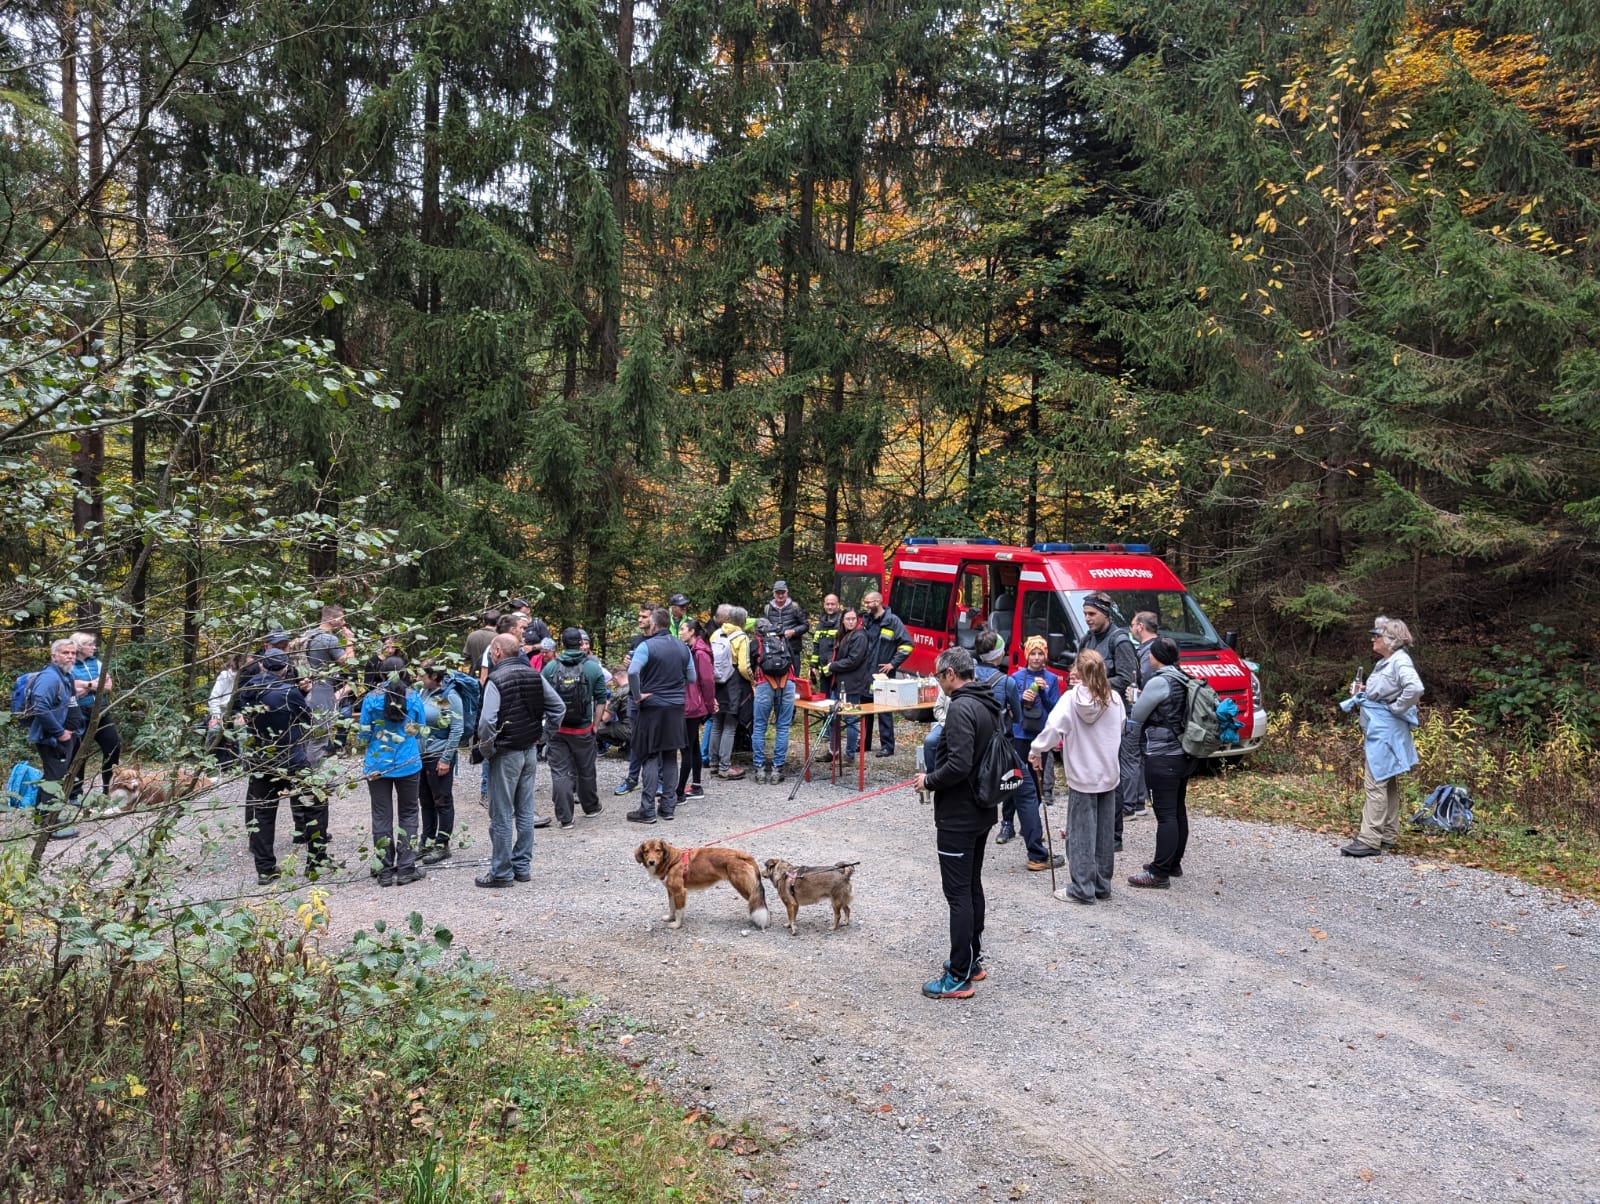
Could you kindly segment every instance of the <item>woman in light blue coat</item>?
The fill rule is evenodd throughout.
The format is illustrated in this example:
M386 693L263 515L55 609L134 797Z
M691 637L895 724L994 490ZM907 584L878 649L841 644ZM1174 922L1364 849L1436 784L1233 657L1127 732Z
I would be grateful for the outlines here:
M1360 833L1340 852L1351 857L1376 856L1395 847L1398 839L1399 778L1416 766L1418 758L1411 732L1419 723L1415 704L1425 690L1408 651L1414 640L1405 622L1380 615L1371 629L1372 650L1379 659L1364 683L1358 678L1350 684L1350 697L1340 704L1345 711L1358 709L1365 737L1364 808Z

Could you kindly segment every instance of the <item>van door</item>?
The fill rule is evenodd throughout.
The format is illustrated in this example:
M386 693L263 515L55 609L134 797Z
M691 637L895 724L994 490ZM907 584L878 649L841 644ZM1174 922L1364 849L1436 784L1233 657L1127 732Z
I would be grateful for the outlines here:
M950 635L951 646L959 646L971 651L974 645L977 630L988 622L990 613L988 587L989 565L970 561L963 564L957 586L957 594Z
M1042 583L1027 580L1035 574L1024 573L1018 607L1015 638L1011 648L1011 662L1015 668L1025 664L1026 658L1023 651L1029 637L1040 636L1046 639L1049 651L1047 664L1062 673L1070 671L1076 652L1077 635L1061 592Z

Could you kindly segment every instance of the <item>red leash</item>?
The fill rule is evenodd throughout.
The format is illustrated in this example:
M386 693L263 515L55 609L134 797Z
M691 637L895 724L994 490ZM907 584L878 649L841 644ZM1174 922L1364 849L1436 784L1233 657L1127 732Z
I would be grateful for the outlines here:
M709 847L761 832L799 820L912 786L915 779L909 779L900 783L862 794L831 804L719 839L697 847ZM687 850L684 857L684 866L687 870Z

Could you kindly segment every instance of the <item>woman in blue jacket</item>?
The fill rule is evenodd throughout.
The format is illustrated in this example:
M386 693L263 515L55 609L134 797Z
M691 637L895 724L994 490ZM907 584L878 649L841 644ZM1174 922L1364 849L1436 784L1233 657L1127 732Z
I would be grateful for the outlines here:
M360 705L359 739L365 748L364 772L369 784L373 841L382 860L377 875L380 886L405 885L426 877L426 871L416 864L419 835L419 798L422 761L420 737L425 733L427 717L424 700L412 689L403 656L388 657L381 663L382 684L370 691ZM401 834L397 839L395 831L397 816Z
M1010 732L1020 760L1027 762L1033 740L1044 728L1051 712L1061 696L1061 680L1047 667L1048 644L1044 636L1034 635L1025 642L1026 665L1010 676L1018 692L1020 705ZM1024 772L1022 786L1004 803L1004 810L1015 812L1015 816L1003 813L997 843L1005 843L1014 837L1016 827L1020 826L1027 852L1027 869L1036 872L1051 869L1051 861L1040 815L1040 802L1033 775ZM1055 866L1064 865L1065 855L1055 854Z

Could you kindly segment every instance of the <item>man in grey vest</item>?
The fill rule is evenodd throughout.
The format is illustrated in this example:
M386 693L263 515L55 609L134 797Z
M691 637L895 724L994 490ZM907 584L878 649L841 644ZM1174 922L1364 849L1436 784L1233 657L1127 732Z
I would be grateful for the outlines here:
M478 724L478 750L488 763L491 860L489 872L474 879L478 887L501 888L531 880L531 855L534 842L534 787L538 762L536 746L542 738L554 738L566 709L555 687L519 657L520 637L502 632L490 643L488 653L491 663Z

